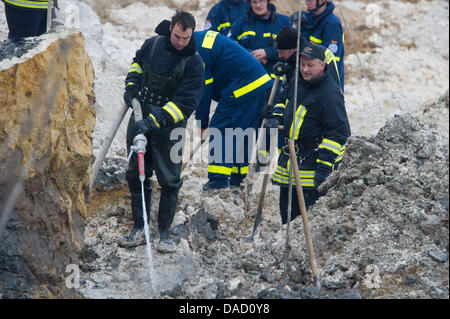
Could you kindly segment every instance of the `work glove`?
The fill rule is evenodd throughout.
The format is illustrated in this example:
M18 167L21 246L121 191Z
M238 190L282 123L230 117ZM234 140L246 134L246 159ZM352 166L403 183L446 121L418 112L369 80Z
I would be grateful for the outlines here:
M146 118L135 123L135 127L134 129L133 136L140 134L147 134L154 130L160 129L166 127L168 123L165 113L166 112L159 108L155 108Z
M284 62L276 62L272 68L272 73L276 75L277 76L282 76L287 73L288 73L289 69L288 64Z
M264 125L264 128L269 128L267 129L274 128L278 128L279 122L279 120L277 118L273 117L268 119L267 119Z
M129 87L128 85L124 93L124 100L127 106L132 109L133 108L132 103L133 98L138 98L140 90L134 85L130 85Z

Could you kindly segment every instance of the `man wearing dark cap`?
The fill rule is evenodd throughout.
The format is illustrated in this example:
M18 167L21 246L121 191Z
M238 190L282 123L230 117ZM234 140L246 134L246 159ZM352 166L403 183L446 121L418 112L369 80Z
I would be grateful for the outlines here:
M293 71L295 70L297 46L297 30L292 27L285 27L280 31L275 43L275 47L277 48L279 57L285 60L287 64L282 68L278 68L285 72L289 83L293 76ZM323 51L327 65L331 65L335 67L327 67L325 72L329 72L333 79L342 87L339 76L338 68L335 57L331 51L323 46L317 45L318 48ZM306 39L305 39L303 35L300 35L300 52L308 43ZM274 72L277 72L276 68L274 68ZM278 63L277 66L281 66Z
M295 117L293 115L295 86L290 85L287 96L287 104L283 113L270 119L284 126L283 135L295 140L296 149L298 149L297 158L306 207L308 209L322 195L318 190L319 186L333 170L337 168L343 156L347 139L350 135L350 128L345 108L344 97L339 86L326 71L327 61L326 51L315 45L308 45L300 52L300 72L297 93L297 101ZM286 142L282 146L277 168L272 179L273 183L280 186L280 213L283 224L287 222L288 193L289 177L289 151ZM300 214L296 192L292 193L292 207L291 220ZM291 181L295 186L295 179Z

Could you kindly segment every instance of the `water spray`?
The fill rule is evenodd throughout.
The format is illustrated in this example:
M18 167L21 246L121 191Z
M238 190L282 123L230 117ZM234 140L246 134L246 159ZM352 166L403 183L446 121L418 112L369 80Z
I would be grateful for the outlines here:
M146 210L145 199L144 185L145 177L145 165L144 161L147 143L147 140L144 134L137 134L133 140L133 144L130 148L130 154L127 161L129 161L134 151L138 155L139 175L139 179L141 183L142 203L143 210L144 229L146 240L146 250L150 268L150 281L152 289L155 294L154 283L154 272L152 256L150 240L150 235L147 216ZM132 99L132 104L135 118L135 122L143 119L141 107L140 103L136 99Z

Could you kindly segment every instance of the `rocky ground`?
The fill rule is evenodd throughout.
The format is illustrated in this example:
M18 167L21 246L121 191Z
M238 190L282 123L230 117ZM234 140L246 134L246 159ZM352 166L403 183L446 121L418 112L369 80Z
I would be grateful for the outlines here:
M322 187L327 194L308 212L317 264L320 270L322 289L320 293L306 288L311 285L311 273L302 222L298 217L291 225L288 268L284 269L286 226L282 227L278 213L278 188L269 184L260 231L252 245L244 239L251 234L262 176L257 178L253 192L247 201L239 190L229 190L213 196L206 196L200 191L207 178L205 162L198 161L187 166L183 174L183 183L171 235L178 244L178 253L165 255L153 249L157 241L156 218L159 190L155 180L151 223L152 253L154 273L151 277L145 246L127 250L117 246L117 237L128 233L132 225L129 200L124 174L126 169L124 125L120 129L98 178L88 207L90 215L84 229L84 247L80 255L81 285L77 292L88 298L448 298L448 152L448 32L448 5L447 1L377 1L383 19L377 27L367 28L367 1L337 1L351 30L352 42L346 42L346 104L352 130L343 164ZM151 1L84 1L95 9L77 1L61 0L62 8L78 8L87 49L94 65L97 120L93 143L95 155L122 99L123 81L133 54L162 18L168 18L185 0ZM197 0L190 4L200 26L213 2L209 0ZM287 1L279 6L289 14L296 6L296 1ZM372 98L364 73L368 77L376 100ZM357 51L365 69L359 65ZM72 12L62 10L62 17ZM201 152L205 159L206 145Z
M319 295L306 289L311 283L311 273L302 222L298 217L291 225L287 281L284 262L286 228L281 226L277 210L277 189L272 185L267 194L263 220L259 233L253 244L246 243L245 237L250 235L257 202L257 189L250 197L248 209L238 191L225 191L215 196L207 196L200 191L204 178L186 173L171 236L179 243L178 253L166 256L153 250L155 293L151 290L149 270L144 246L131 250L118 247L115 239L129 230L132 223L125 204L113 210L102 211L88 222L85 232L86 237L81 291L88 297L137 298L423 298L448 298L448 144L442 143L434 124L423 124L414 116L404 115L392 118L375 137L354 136L349 141L345 160L341 168L332 175L321 188L327 193L308 213L310 221L317 264L320 269L322 290ZM448 111L448 98L443 97L434 104L442 114ZM122 174L101 187L117 187L123 180ZM153 243L157 240L155 219L151 225ZM125 163L113 163L120 168Z

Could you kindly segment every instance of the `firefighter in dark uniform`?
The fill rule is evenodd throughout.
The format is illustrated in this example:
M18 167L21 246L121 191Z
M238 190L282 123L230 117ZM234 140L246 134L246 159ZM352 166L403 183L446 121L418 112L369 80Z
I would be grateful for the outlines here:
M269 0L249 0L250 6L248 13L233 24L231 30L231 38L235 40L241 45L261 63L262 63L268 74L274 78L275 76L271 73L273 65L280 60L278 57L277 51L274 46L274 42L280 30L285 26L290 26L290 21L288 16L278 13L274 4Z
M204 88L204 80L202 59L196 52L195 39L192 34L195 29L195 19L190 13L183 11L177 11L170 22L165 20L157 27L156 32L162 34L157 29L166 29L162 25L168 25L167 30L164 34L147 39L137 52L126 78L126 90L124 96L125 101L130 107L133 97L141 101L144 119L136 123L132 114L129 123L127 133L127 146L129 150L134 138L137 134L146 134L148 143L145 155L145 174L147 178L144 183L147 213L149 217L151 202L151 183L150 178L155 170L159 185L162 189L158 212L158 227L160 239L156 249L161 252L172 252L177 248L169 238L169 229L174 217L179 191L182 184L180 176L182 163L175 162L171 157L171 147L181 141L181 136L176 140L170 140L170 132L176 128L185 128L187 120L200 103ZM130 234L119 239L119 245L123 247L133 247L145 243L141 187L139 179L138 160L136 154L132 155L126 175L131 195L131 203L134 222L134 226Z
M275 42L275 46L277 49L279 57L286 62L279 62L274 66L273 71L276 75L285 77L274 101L275 108L284 108L289 85L294 85L294 78L295 72L297 45L297 30L292 27L284 27L280 32ZM325 72L331 76L339 86L341 86L338 68L335 57L329 49L319 45L310 45L315 47L322 52L325 58L324 62L326 62ZM304 47L308 45L308 41L300 33L300 51L302 51ZM269 115L273 110L272 106L266 106L262 113L265 116ZM279 112L276 109L275 113Z
M334 79L325 70L326 66L324 50L314 45L304 47L300 54L300 71L297 94L298 99L296 109L295 122L293 118L294 86L290 85L287 97L288 102L285 108L272 116L268 121L270 127L276 127L281 123L284 127L283 136L294 138L297 151L297 155L306 208L314 204L321 195L317 188L333 170L337 168L344 155L346 139L350 136L350 128L345 108L344 97L340 88ZM273 183L280 186L280 213L283 224L287 222L288 191L290 163L288 146L286 143L281 150L277 168L272 179ZM292 220L300 214L296 192L292 191ZM296 182L292 176L293 186Z
M334 55L337 63L342 91L344 91L344 36L342 26L340 21L334 13L335 6L333 2L325 0L306 0L307 12L301 12L301 31L303 36L312 44L317 44L328 48ZM298 12L296 12L290 17L294 27L297 27Z
M277 48L279 57L287 62L280 62L275 65L273 73L284 78L274 100L273 105L265 105L263 112L263 116L269 119L272 115L277 116L282 116L286 105L287 95L289 91L289 86L294 86L297 45L297 30L292 27L284 27L280 32L275 42L275 47ZM323 52L326 64L325 71L340 87L340 81L337 64L334 56L330 50L322 46L316 45L317 49ZM300 34L300 51L302 51L304 47L308 45L308 41ZM284 136L282 132L279 132L278 137L279 148L284 142ZM267 121L265 127L271 129L270 125L275 125L276 123L272 121ZM269 148L266 148L266 153L268 153Z
M205 83L206 87L204 95L196 112L196 119L200 121L201 130L210 129L210 137L209 142L210 150L208 162L208 182L204 185L203 190L212 193L216 192L220 189L231 187L239 187L246 176L249 169L250 154L248 147L251 142L253 131L257 128L266 91L272 86L273 82L261 64L255 58L236 42L214 31L203 31L194 33L197 43L197 49L205 64ZM209 120L211 100L217 101L218 103L210 122Z
M5 4L5 13L9 30L8 39L13 42L17 42L22 38L34 36L38 36L46 32L48 1L30 0L2 0ZM55 0L53 5L57 5ZM53 15L54 17L54 10Z

